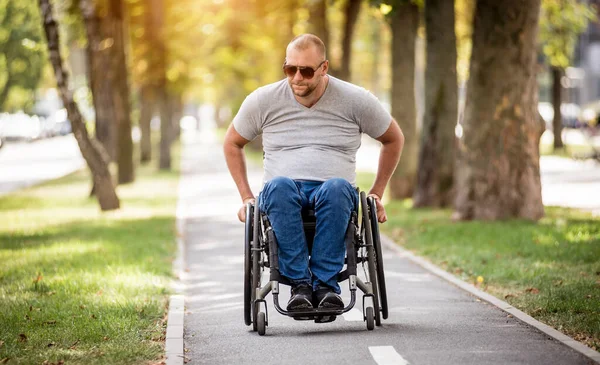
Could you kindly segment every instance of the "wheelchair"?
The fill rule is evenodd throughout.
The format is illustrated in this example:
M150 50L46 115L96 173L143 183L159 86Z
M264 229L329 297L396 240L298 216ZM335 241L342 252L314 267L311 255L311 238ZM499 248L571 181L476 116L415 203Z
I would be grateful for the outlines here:
M362 290L363 318L368 330L373 330L375 325L380 326L382 318L388 319L388 307L384 273L384 269L375 200L363 191L360 195L360 209L353 212L345 235L346 256L344 269L338 274L337 282L348 280L350 294L350 301L344 309L317 308L301 311L286 311L279 305L279 284L290 285L289 281L279 273L277 240L266 214L260 210L257 204L247 203L246 210L244 269L244 322L261 336L265 334L268 323L268 313L265 299L270 292L273 297L274 308L281 314L300 320L314 320L318 323L321 318L340 315L351 310L355 306L357 289ZM314 210L303 211L303 226L309 249L311 248L316 226ZM363 267L365 281L358 277L357 268L359 264ZM269 268L269 281L263 282L263 272ZM359 226L359 213L361 222Z

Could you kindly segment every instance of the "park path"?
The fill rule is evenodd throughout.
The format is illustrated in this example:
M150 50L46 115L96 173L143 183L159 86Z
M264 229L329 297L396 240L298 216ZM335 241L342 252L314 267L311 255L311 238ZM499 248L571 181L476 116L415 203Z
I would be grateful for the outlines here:
M391 317L373 331L367 331L361 315L361 297L353 311L329 324L298 321L279 315L272 306L272 296L268 297L269 324L266 336L259 336L243 323L243 225L238 222L235 214L240 204L238 194L226 168L221 145L213 134L206 131L200 134L184 136L179 216L183 224L184 260L183 288L185 298L184 337L185 355L190 364L295 364L328 363L351 364L545 364L591 364L591 360L562 343L438 277L390 247L383 248ZM250 180L256 193L260 187L261 170L250 165ZM287 301L287 287L282 286L282 303ZM347 283L341 284L347 302Z

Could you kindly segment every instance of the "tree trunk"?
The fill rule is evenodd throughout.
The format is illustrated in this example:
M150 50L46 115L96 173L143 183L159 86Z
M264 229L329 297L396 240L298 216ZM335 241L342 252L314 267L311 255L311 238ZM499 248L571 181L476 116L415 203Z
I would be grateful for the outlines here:
M139 121L141 133L140 150L141 148L140 158L140 162L144 164L150 161L152 156L151 127L151 121L154 110L154 100L151 87L146 85L141 87L140 98L140 121Z
M353 35L360 10L362 0L347 0L345 11L345 16L344 31L342 43L342 55L341 66L337 73L336 77L346 81L350 81L350 70L352 47L352 43Z
M170 101L167 80L166 76L168 55L166 50L165 37L165 5L163 0L149 0L150 10L149 14L152 21L153 26L151 30L154 51L151 60L151 68L156 76L156 101L158 105L160 118L160 127L161 135L159 145L159 170L171 170L171 146L173 138L172 133L172 126L170 106Z
M287 0L286 2L282 2L281 5L284 8L279 13L281 16L280 20L281 24L280 40L281 48L282 60L285 60L287 55L287 46L294 37L294 31L293 29L295 25L297 20L297 16L296 16L298 4L298 0Z
M453 203L453 180L455 160L455 129L457 121L457 85L456 62L457 58L454 13L454 1L442 0L426 0L425 7L426 37L427 42L426 49L425 94L425 108L417 174L417 183L414 198L414 206L419 207L431 206L436 207L444 207Z
M133 143L131 129L130 102L130 96L128 80L127 63L125 48L124 23L123 6L122 0L111 0L109 6L109 12L108 16L113 26L113 32L114 44L112 48L112 66L114 69L115 78L113 81L113 91L111 94L113 98L117 130L117 147L118 183L123 184L133 182L135 177L134 173L133 154Z
M307 3L309 11L309 24L308 31L318 37L322 40L326 47L329 47L329 34L327 20L327 7L326 0L307 0Z
M80 0L79 4L84 21L88 43L87 44L87 54L89 85L92 95L95 114L95 135L97 139L104 147L108 153L111 160L116 160L116 121L112 99L113 87L112 83L114 72L112 68L105 66L111 64L111 48L109 45L113 38L112 31L112 23L107 19L101 19L98 15L98 13L93 1L87 0Z
M564 74L564 72L561 68L557 67L552 67L553 84L552 91L552 100L554 112L553 123L554 144L554 148L557 149L563 148L564 144L562 138L562 115L561 111L562 97L562 90L561 79Z
M183 100L181 94L177 93L178 94L172 94L170 100L171 104L170 109L171 115L172 129L173 127L172 133L173 141L178 140L181 134L181 126L180 122L183 115Z
M0 110L4 110L4 104L5 104L9 94L10 90L13 85L13 81L12 83L10 68L8 66L7 69L7 79L4 86L0 92Z
M401 159L390 181L390 194L393 199L400 199L407 198L413 195L416 178L418 147L416 117L415 79L415 41L419 20L419 11L418 6L411 3L405 3L393 10L390 21L392 33L392 79L391 102L392 115L399 123L405 137L405 142Z
M372 17L370 18L371 44L371 50L373 59L371 67L370 84L369 90L375 95L379 97L382 89L380 81L381 67L380 63L382 50L381 24L378 19Z
M523 1L509 0L500 2L493 0L479 0L475 9L473 47L467 93L466 106L462 137L460 141L460 156L458 174L458 188L455 217L459 219L472 219L495 220L517 217L532 220L539 220L545 214L542 202L539 163L539 141L543 129L537 117L537 91L535 79L535 59L534 54L540 6L540 0Z
M114 187L108 166L103 159L103 152L100 143L95 144L89 137L81 114L76 104L73 99L72 94L68 88L68 74L64 69L60 52L58 27L53 17L50 0L39 0L39 5L41 10L43 26L47 39L50 59L57 82L58 89L63 103L67 110L67 114L72 126L73 133L77 141L83 157L90 169L93 179L97 198L102 211L119 209L120 203Z
M171 153L172 131L171 115L169 97L165 84L162 88L161 86L158 93L159 97L160 128L161 134L159 152L160 152L159 159L159 170L171 170Z

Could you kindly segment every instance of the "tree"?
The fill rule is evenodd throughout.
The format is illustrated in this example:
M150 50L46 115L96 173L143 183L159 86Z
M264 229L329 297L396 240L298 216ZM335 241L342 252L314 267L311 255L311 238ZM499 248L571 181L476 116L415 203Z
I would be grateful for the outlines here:
M541 187L539 165L539 142L543 129L543 124L537 117L537 92L535 74L535 47L540 5L540 0L521 1L511 0L500 2L493 0L479 0L475 9L473 47L462 136L459 149L460 153L457 183L456 218L494 220L514 217L536 220L542 217L544 212L541 196Z
M579 35L587 28L588 22L595 19L594 11L589 5L570 0L543 0L540 21L540 41L543 46L543 51L547 58L550 65L553 80L552 95L552 100L554 111L553 125L554 143L554 148L563 148L562 133L562 115L561 111L562 97L562 89L561 80L564 76L566 68L571 64L576 43Z
M106 153L101 144L89 137L81 114L74 100L71 92L68 88L68 73L64 70L59 44L59 35L57 23L54 19L52 6L49 0L39 0L39 4L41 12L43 25L47 40L49 55L56 79L58 88L62 101L66 108L68 117L71 123L73 133L77 141L82 154L91 172L100 208L104 211L118 209L120 205L119 199L116 194L111 175L108 167Z
M306 5L309 11L309 23L308 32L313 34L320 38L328 48L329 44L329 29L327 21L327 0L306 0Z
M414 206L418 207L431 206L439 207L451 205L453 201L453 182L455 158L455 128L457 120L457 81L456 66L457 58L454 13L454 1L444 0L425 0L425 9L426 39L425 108L419 155L419 164L417 176L417 183L414 196Z
M114 44L112 48L112 58L111 67L114 68L113 90L112 95L117 127L117 154L118 176L118 184L132 183L134 179L133 148L131 118L129 79L127 67L127 59L125 49L125 21L123 13L123 0L109 0L107 20L112 23L113 29Z
M96 1L88 0L78 0L85 25L88 41L88 56L90 87L94 101L97 129L96 134L118 166L118 184L128 183L134 181L133 144L131 136L130 102L127 66L125 51L123 5L121 0Z
M44 56L42 41L42 33L38 17L38 13L34 3L29 1L15 0L0 0L0 111L6 106L11 90L21 89L32 95L29 99L33 101L33 93L37 87L40 80L44 66ZM17 105L21 109L24 105Z
M392 34L392 42L391 46L392 60L391 113L401 126L405 139L402 157L389 183L391 198L396 199L403 199L413 195L416 180L418 148L417 129L416 121L417 117L416 109L415 84L415 43L419 22L419 5L409 0L395 0L379 1L375 0L370 3L379 6L386 15L386 18L390 25Z
M344 30L342 44L342 57L341 64L335 75L340 79L348 81L350 80L350 69L352 49L352 43L355 27L361 7L362 0L347 0L344 10L345 17L344 18Z

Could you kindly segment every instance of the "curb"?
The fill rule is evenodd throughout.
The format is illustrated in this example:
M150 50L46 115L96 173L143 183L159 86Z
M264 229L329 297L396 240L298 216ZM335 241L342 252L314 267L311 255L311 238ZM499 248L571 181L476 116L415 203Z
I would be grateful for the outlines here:
M473 285L461 280L424 259L401 247L384 234L380 234L381 240L383 244L401 256L406 258L424 269L445 280L476 297L510 314L521 321L562 343L592 360L600 365L600 353L596 351L551 327L538 321L532 317L503 301L493 296L478 289Z
M169 309L167 319L167 325L165 341L165 365L185 365L184 342L184 314L185 310L184 287L181 281L185 272L185 245L184 247L186 219L184 218L181 197L182 182L181 181L182 177L180 175L179 190L179 199L176 214L176 226L177 248L176 257L173 263L173 272L176 279L171 284L172 287L176 294L170 296L169 301Z

